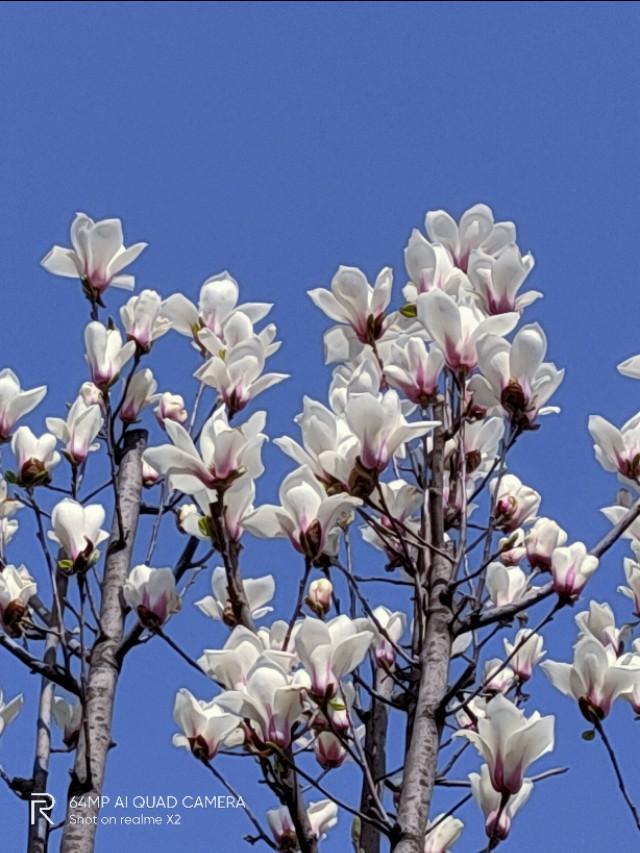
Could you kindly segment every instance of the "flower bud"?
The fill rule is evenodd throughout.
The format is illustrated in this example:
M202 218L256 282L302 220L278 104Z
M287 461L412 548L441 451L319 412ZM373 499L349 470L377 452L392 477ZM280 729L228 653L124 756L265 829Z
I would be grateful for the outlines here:
M322 617L329 613L332 603L333 584L326 578L320 578L312 582L309 586L306 603L311 610L319 616Z
M187 420L187 414L183 397L181 395L164 392L159 398L158 404L154 411L157 419L161 426L164 426L164 421L167 419L182 423Z

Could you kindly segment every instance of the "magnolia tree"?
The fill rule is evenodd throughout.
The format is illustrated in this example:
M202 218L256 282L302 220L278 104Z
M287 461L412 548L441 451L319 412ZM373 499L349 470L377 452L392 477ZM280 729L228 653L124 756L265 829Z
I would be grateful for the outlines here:
M544 661L539 668L587 721L586 738L598 738L637 829L640 820L606 729L614 701L640 714L640 640L633 641L633 619L640 617L640 509L625 489L604 513L613 527L598 543L571 542L558 521L541 515L541 496L509 469L509 452L559 409L549 404L564 375L546 356L548 343L540 325L523 323L523 313L541 294L523 288L534 260L518 248L513 222L495 222L490 208L477 204L456 221L443 210L426 214L426 235L414 229L404 252L409 280L393 309L392 271L385 267L372 285L358 268L340 267L329 286L308 293L332 324L324 334L325 361L334 366L326 403L305 396L293 436L274 438L294 467L280 485L278 504L256 505L255 484L261 473L267 415L253 401L287 376L267 371L267 360L279 347L268 303L240 303L238 285L226 271L204 282L197 301L144 289L121 306L116 319L107 308L115 288L134 289L128 269L146 245L124 246L121 222L77 215L71 227L71 248L54 246L41 263L51 274L78 280L91 312L84 332L85 380L67 412L45 418L45 433L18 422L45 400L46 386L25 390L10 368L0 372L0 438L10 447L0 488L0 646L40 679L38 707L23 707L22 695L0 701L0 733L11 738L10 722L21 710L34 719L35 757L29 778L1 770L9 790L21 799L48 790L52 751L67 750L71 759L67 814L58 825L63 853L94 850L98 796L102 792L118 690L129 655L149 654L163 641L203 677L195 696L183 687L174 697L175 745L190 752L194 775L202 771L245 804L250 844L315 853L330 830L358 852L443 853L458 844L466 809L480 809L487 838L467 836L464 849L495 849L512 835L514 819L538 784L565 769L535 766L554 746L554 716L541 715L528 691L533 671L544 654L544 630L562 608L577 605L603 554L622 536L635 555L624 562L629 625L617 627L610 604L589 601L577 615L576 643L566 662ZM589 420L598 461L633 490L640 481L640 415L618 429L599 416ZM286 611L271 619L274 577L246 577L242 550L248 537L288 539L292 557L282 577L295 577ZM184 382L195 376L194 401L156 386L151 364L165 334L184 335ZM222 648L184 649L171 636L176 621L199 619L198 611L226 626ZM260 779L273 801L264 814L227 780L229 754L243 757L244 779ZM19 521L32 513L41 553L38 565L21 565ZM29 827L28 850L43 852L50 844L50 824L42 817ZM435 815L432 805L437 787L467 789L451 807ZM161 526L176 524L182 540L172 554L157 547ZM194 602L190 594L193 579L204 572L210 577L211 595ZM334 791L344 772L359 780L346 797ZM622 374L640 379L640 355L620 365ZM133 566L133 548L144 536L145 562ZM460 772L462 754L475 755L473 773ZM80 802L84 821L68 819Z

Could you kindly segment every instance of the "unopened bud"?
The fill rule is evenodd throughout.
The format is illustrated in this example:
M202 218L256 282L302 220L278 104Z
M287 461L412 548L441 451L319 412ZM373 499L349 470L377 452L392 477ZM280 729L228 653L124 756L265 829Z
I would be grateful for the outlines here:
M312 582L309 586L306 603L312 611L322 618L328 613L332 604L333 585L327 578L320 578Z

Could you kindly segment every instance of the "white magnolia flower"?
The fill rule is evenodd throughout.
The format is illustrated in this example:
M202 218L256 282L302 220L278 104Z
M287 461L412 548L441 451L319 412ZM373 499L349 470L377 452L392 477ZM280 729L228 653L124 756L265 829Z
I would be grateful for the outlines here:
M319 402L312 399L305 395L303 399L303 411L293 419L300 428L302 436L302 446L288 436L276 438L273 443L300 465L308 465L317 479L329 487L339 485L348 491L348 481L359 451L359 443L343 415L338 415Z
M539 517L525 536L525 544L528 561L532 568L547 571L551 568L551 559L553 552L556 548L564 546L568 538L567 533L554 521L544 517Z
M194 496L204 488L215 489L226 488L237 478L246 474L255 477L262 473L261 448L267 436L263 433L266 417L265 412L257 412L240 428L231 428L224 410L219 408L205 424L201 432L199 452L186 429L180 423L168 419L164 422L167 433L173 444L146 449L143 459L163 475L170 475L172 488Z
M372 646L372 650L377 663L391 667L395 661L396 653L396 648L405 632L407 623L406 614L400 611L393 611L383 606L377 606L372 612L371 627L375 634Z
M600 720L608 715L615 700L620 697L624 697L640 687L640 660L627 663L624 658L618 659L614 650L610 646L604 647L595 637L586 635L580 638L574 648L574 659L572 664L552 661L547 661L540 665L555 687L562 693L575 699L578 703L580 710L588 721Z
M540 506L541 498L540 494L530 487L523 485L519 478L511 474L504 474L501 478L495 477L490 484L490 492L494 502L494 512L497 526L501 529L511 531L526 524L534 521Z
M444 246L430 243L421 233L418 229L413 229L404 252L405 267L411 281L403 289L403 294L408 303L415 303L418 295L434 290L443 290L457 299L463 291L470 289L470 284L464 272L457 268L453 262L449 253Z
M281 644L288 629L288 623L277 622L269 629L260 629L255 633L240 624L234 627L222 649L205 649L197 662L206 674L229 690L240 690L245 689L250 672L259 658L275 662L287 673L292 667L295 657L290 651L282 651ZM285 630L281 636L281 627Z
M525 541L525 534L522 528L517 529L499 540L500 552L500 561L508 565L518 565L522 560L526 554Z
M516 795L523 787L524 775L529 765L554 748L554 716L541 717L536 711L527 720L523 711L501 694L498 694L486 704L486 716L477 720L476 731L469 729L456 732L454 736L467 738L487 762L492 785L498 793L506 795Z
M493 605L499 607L520 601L528 589L528 578L522 569L516 565L505 565L500 562L494 561L489 564L486 571L486 587Z
M230 625L235 625L235 619L228 592L226 573L225 568L220 566L215 568L212 574L211 583L213 594L195 602L196 606L206 615L215 620L221 620ZM257 578L243 578L242 585L251 614L254 621L273 611L272 607L266 606L272 599L275 593L275 582L272 575Z
M384 536L371 526L362 527L362 538L379 550L384 550L391 563L404 553L405 548L410 552L414 546L406 541L402 542L398 539L398 534L406 527L419 534L419 520L412 517L423 502L424 497L420 490L400 478L392 481L380 484L383 505L388 512L382 512L375 517L378 524L385 532Z
M172 613L179 611L181 606L181 599L177 593L174 572L169 568L154 568L141 564L133 568L124 584L122 592L126 605L136 612L141 623L147 627L154 629L162 626Z
M634 602L634 615L640 617L640 564L630 558L624 558L624 571L628 586L618 586L617 590L628 598Z
M463 445L467 479L477 480L485 477L494 465L500 443L504 434L504 423L502 418L492 417L464 424ZM458 451L459 439L452 439L445 444L445 453L447 460L453 452Z
M120 417L123 422L128 423L133 423L138 420L140 413L144 408L155 400L154 396L157 388L157 383L150 369L146 368L134 373L128 385L122 407L120 411Z
M456 266L466 272L471 254L475 250L480 250L484 253L497 258L506 248L516 240L516 231L514 223L509 221L495 222L491 208L483 204L476 204L463 213L458 223L444 210L428 211L425 218L425 227L428 237L432 242L443 246Z
M640 475L640 412L624 424L620 430L603 418L596 415L590 416L588 425L589 431L595 443L594 449L597 460L605 470L618 473L620 480L635 487L638 486Z
M518 793L509 797L507 801L503 803L501 794L494 789L488 766L483 763L480 774L470 772L471 791L476 802L483 812L485 819L485 830L487 837L501 841L505 840L510 832L514 815L527 803L533 788L533 781L525 778Z
M581 592L589 578L597 570L599 559L588 554L585 544L577 541L570 546L556 548L552 554L551 563L551 569L554 591L560 595L567 596L571 598L577 597Z
M427 827L424 844L424 853L448 853L452 848L455 843L460 837L465 826L461 820L450 815L445 817L445 813L441 813L427 823Z
M146 243L138 243L126 248L124 244L122 225L120 219L107 219L95 222L84 213L77 213L71 227L71 238L72 248L64 248L55 244L41 262L42 266L50 273L64 277L81 279L92 299L97 299L110 286L130 290L134 287L134 277L130 275L121 275L122 270L134 261L146 247Z
M356 353L359 345L374 344L385 332L385 313L390 301L393 278L391 269L385 267L380 271L373 286L369 284L363 272L357 268L340 266L331 283L331 291L320 287L307 292L310 298L328 317L340 325L334 327L325 334L325 351L327 362L335 360L347 360L346 355L350 352Z
M46 418L46 427L64 446L64 454L72 465L80 465L85 461L89 453L98 449L100 444L94 442L103 426L103 418L101 406L96 403L87 403L81 392L70 408L66 419L51 417ZM88 385L93 383L84 383Z
M240 343L223 356L217 355L212 357L193 375L206 385L215 388L223 400L231 416L242 410L250 401L269 388L289 377L289 374L275 373L263 373L267 355L265 344L258 335L254 335Z
M547 340L543 330L537 323L521 327L511 343L495 335L485 336L478 344L478 361L481 374L471 378L468 389L473 396L474 405L489 409L498 409L506 414L514 423L526 428L533 424L538 416L558 412L559 408L545 405L564 379L564 370L558 370L552 362L544 362L547 348Z
M509 658L509 664L517 676L520 682L524 682L530 679L535 666L545 654L543 650L544 641L542 636L527 629L521 629L517 633L512 644L505 637L504 642L505 653Z
M278 849L284 851L295 850L298 846L298 842L294 824L286 805L266 811L266 817L268 825ZM337 805L329 799L316 802L311 802L307 808L307 812L312 831L316 839L320 840L324 838L329 829L337 824Z
M497 258L479 249L474 250L471 255L468 270L468 276L482 309L492 315L515 311L520 313L543 295L537 291L529 291L523 294L517 294L534 266L533 256L529 253L523 256L516 245L512 244L504 248Z
M90 369L92 382L99 388L105 390L117 380L123 367L135 353L136 345L134 341L129 341L123 345L120 332L116 329L109 329L97 321L92 321L86 326L84 335L86 358Z
M242 313L253 323L257 323L269 313L272 305L265 303L246 303L238 306L239 288L237 282L225 271L207 279L201 287L198 305L194 306L181 292L170 296L164 303L163 312L171 321L175 330L185 336L197 338L199 330L208 329L219 337L223 337L223 326L230 316L236 312Z
M366 619L352 620L343 613L326 623L314 618L307 617L301 624L295 638L296 651L311 680L310 692L318 699L330 699L338 695L340 679L355 669L363 660L374 638L371 623Z
M417 299L417 316L431 337L442 350L447 365L453 370L461 370L470 371L478 365L477 343L488 334L505 335L514 328L519 318L518 314L514 312L487 317L476 305L468 304L458 305L452 297L440 290L436 290L419 295Z
M485 693L506 693L513 686L515 678L515 671L509 666L504 664L500 658L496 658L486 661L483 669L482 682Z
M280 748L286 749L291 743L293 726L302 712L302 682L296 681L277 662L261 657L256 662L248 674L245 687L241 690L228 690L218 696L217 700L222 708L237 716L249 721L248 738L253 741L258 749L264 749L270 742Z
M142 291L139 295L131 297L120 309L120 317L128 340L135 342L139 352L144 353L149 351L153 342L168 332L172 325L170 320L162 314L163 309L161 297L156 291L147 289Z
M164 427L164 421L167 419L180 423L184 423L187 419L187 412L185 406L184 398L180 395L169 392L164 392L157 397L158 406L153 410L160 425Z
M6 553L6 547L14 537L19 527L19 524L17 520L0 516L0 557L4 558L4 554Z
M8 484L4 477L0 474L0 519L4 519L8 518L14 514L24 506L22 502L8 493Z
M97 404L101 406L104 404L104 397L102 392L92 381L86 381L80 386L79 395L87 406Z
M3 694L0 689L0 736L8 724L15 718L22 708L23 702L23 695L19 694L7 703L4 702Z
M177 693L173 711L174 719L183 733L174 735L172 744L190 750L195 757L205 763L212 760L222 745L234 746L241 742L238 729L240 722L237 717L224 711L217 703L216 699L208 703L197 699L186 689L182 688Z
M477 724L477 720L485 715L486 706L488 697L478 696L466 702L465 706L456 712L455 717L459 728L475 728Z
M22 632L22 621L27 611L29 601L37 592L37 584L24 565L17 567L13 565L6 565L0 572L0 620L4 629L12 636L20 636Z
M66 497L54 507L51 518L52 531L48 532L48 537L62 548L69 566L64 560L62 567L74 571L83 571L99 559L98 545L109 537L108 533L100 528L105 519L105 510L100 504L94 504L83 506L75 500Z
M142 479L144 487L150 487L156 484L160 479L160 473L150 465L147 461L143 459L142 464Z
M82 723L83 711L81 702L77 700L67 701L64 697L56 695L53 699L52 712L52 716L56 725L63 731L63 741L70 749L76 745Z
M336 415L344 415L348 399L356 394L363 393L378 394L384 386L384 378L382 370L376 359L371 358L364 350L350 362L338 366L333 369L328 397L332 412Z
M623 631L616 627L614 614L609 604L605 603L601 604L595 601L590 601L589 610L578 613L575 618L581 636L590 636L597 640L601 645L611 648L615 655L621 654L623 644Z
M55 450L56 442L56 437L50 433L45 433L37 438L28 426L21 426L16 430L11 441L11 448L17 462L16 480L19 484L27 488L48 484L51 480L51 472L59 463L61 459L60 454Z
M325 552L328 537L332 530L351 509L361 504L360 499L343 494L328 496L307 466L303 466L286 476L279 489L280 506L264 504L243 520L244 529L261 538L288 537L296 550L313 560Z
M385 469L395 454L407 442L425 435L439 425L439 421L424 421L408 422L403 415L399 396L394 390L390 390L381 395L375 395L367 393L355 394L348 398L345 415L350 428L359 441L359 457L362 464L366 469L380 473Z
M39 404L46 394L48 386L39 386L28 391L22 391L18 377L11 369L7 368L0 371L0 441L9 441L14 427L19 419L30 412Z
M426 406L431 402L438 388L439 379L444 365L444 357L440 349L433 347L429 348L420 337L415 336L390 342L390 357L384 364L384 375L388 383L399 390L411 401L417 405Z

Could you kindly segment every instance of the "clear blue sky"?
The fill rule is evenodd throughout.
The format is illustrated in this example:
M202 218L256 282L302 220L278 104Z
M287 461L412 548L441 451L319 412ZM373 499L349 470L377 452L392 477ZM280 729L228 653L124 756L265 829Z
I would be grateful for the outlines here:
M543 512L557 518L573 537L592 542L606 527L597 510L610 502L617 486L594 463L585 418L594 411L621 422L638 409L640 386L615 374L614 364L640 350L637 256L640 198L639 59L640 7L621 3L328 4L4 3L0 5L0 160L2 336L0 363L17 369L26 387L49 381L51 394L27 422L42 430L44 415L58 414L84 378L80 340L87 309L74 284L49 277L37 264L52 242L65 244L73 212L123 217L128 241L149 240L150 246L136 265L139 286L156 287L164 296L180 288L195 298L202 279L226 267L240 280L245 299L273 301L284 347L273 363L294 377L267 395L272 437L288 431L303 391L322 398L328 377L320 359L323 318L306 298L304 290L327 282L338 263L357 264L373 275L385 263L395 266L397 286L405 284L401 253L411 227L421 225L425 210L445 206L457 215L477 200L489 203L499 217L517 220L521 245L537 255L532 284L546 295L527 315L544 323L555 362L569 369L558 397L563 409L515 455L515 471L544 492ZM543 783L516 822L509 850L632 851L638 844L598 744L581 742L578 712L537 677L536 706L558 714L559 749L543 766L571 764L571 775ZM206 793L214 780L171 743L173 696L183 684L206 696L207 687L164 648L151 644L133 654L122 679L106 793ZM246 828L241 812L186 814L182 828L105 830L99 835L98 853L134 849L144 853L237 851ZM0 760L12 774L28 776L37 684L12 661L0 655L0 683L8 696L25 691L26 709L0 742ZM299 566L286 548L249 545L244 561L248 575L271 570L282 580L279 601L289 604ZM626 706L618 708L611 725L631 787L640 801L637 729ZM175 623L175 634L193 654L222 642L224 632L190 608ZM157 352L155 365L163 386L176 391L191 368L187 343L175 338ZM23 850L24 815L5 790L0 790L3 853ZM614 599L622 571L620 548L606 558L591 588L592 597ZM571 613L562 613L548 636L553 657L567 657L574 634ZM260 497L270 499L288 463L271 447ZM9 552L44 580L39 554L25 534ZM483 845L479 820L471 808L468 830L456 850L473 853ZM348 823L343 816L325 850L347 850ZM267 806L265 795L248 786L255 806ZM241 764L234 758L229 775L241 785ZM615 602L621 618L630 613L622 600Z

